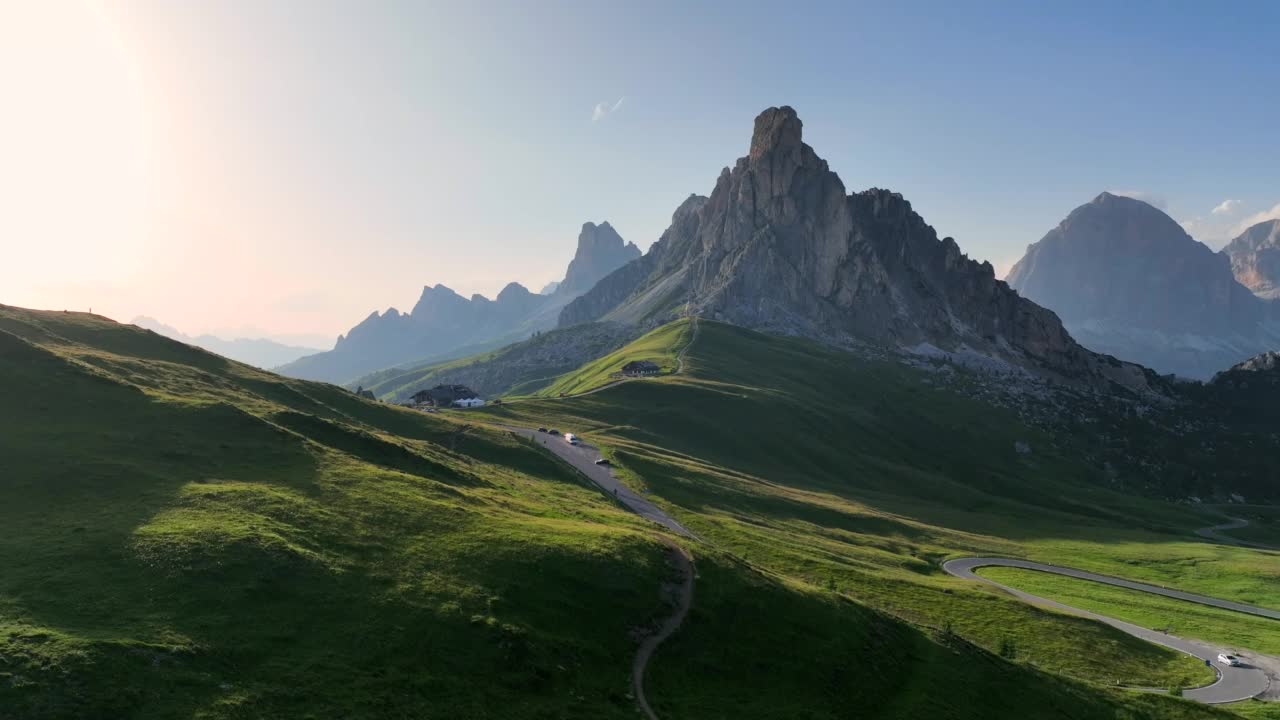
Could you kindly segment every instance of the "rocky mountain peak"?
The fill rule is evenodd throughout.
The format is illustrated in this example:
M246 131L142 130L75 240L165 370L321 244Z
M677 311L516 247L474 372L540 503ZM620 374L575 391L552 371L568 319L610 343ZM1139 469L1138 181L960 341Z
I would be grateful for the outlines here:
M493 300L477 293L465 298L442 283L425 286L411 313L374 313L342 336L334 350L303 357L278 369L285 375L343 383L375 370L442 357L463 348L492 347L521 339L554 326L561 310L603 277L642 255L634 244L625 242L609 222L582 224L575 255L562 282L549 284L537 295L518 282L507 283Z
M517 282L509 282L498 294L496 300L500 302L522 301L533 295L530 291L521 284Z
M672 224L642 260L614 273L562 311L561 325L599 319L653 324L685 311L755 329L806 336L837 345L877 344L903 348L928 347L988 355L994 362L1048 369L1064 376L1097 378L1124 375L1140 386L1143 377L1118 363L1104 362L1074 343L1053 314L1021 298L995 277L992 267L966 258L952 238L941 239L900 194L878 188L848 196L841 180L803 139L802 123L791 107L765 109L755 120L748 155L720 173L709 199L691 195L674 214Z
M1267 308L1234 278L1227 258L1194 239L1168 214L1141 200L1105 192L1076 209L1025 252L1005 280L1023 296L1056 312L1077 340L1092 349L1139 362L1161 372L1201 378L1265 348L1272 339L1263 323Z
M575 256L567 268L565 277L557 289L557 293L577 295L588 290L605 275L641 255L637 246L624 240L607 221L597 224L590 222L584 223L579 234Z
M802 145L802 122L792 108L788 106L768 108L755 118L753 134L748 159L756 162L768 153L798 151Z

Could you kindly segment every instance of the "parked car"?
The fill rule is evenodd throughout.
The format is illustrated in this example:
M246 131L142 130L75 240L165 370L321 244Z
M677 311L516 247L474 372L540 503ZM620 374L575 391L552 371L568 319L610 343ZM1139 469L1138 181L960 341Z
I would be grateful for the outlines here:
M605 466L612 466L611 461L606 458L601 458L594 461L596 465Z
M1237 656L1225 652L1219 654L1217 658L1219 663L1230 666L1241 666L1241 659Z
M557 429L551 429L547 432L551 435L560 435L560 431Z
M541 433L547 433L548 429L545 427L540 427L536 429L538 430L537 431Z

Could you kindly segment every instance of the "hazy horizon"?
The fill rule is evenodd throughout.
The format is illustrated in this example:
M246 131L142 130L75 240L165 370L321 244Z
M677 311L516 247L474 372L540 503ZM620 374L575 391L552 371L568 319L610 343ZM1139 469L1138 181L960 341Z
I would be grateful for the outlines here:
M805 138L854 191L877 185L901 192L936 230L1003 272L1072 209L1106 190L1134 195L1162 208L1215 250L1250 221L1280 215L1274 123L1280 101L1269 88L1280 54L1270 38L1280 7L1261 3L1219 7L1083 3L1064 10L997 3L978 7L813 4L810 12L778 17L774 5L646 6L502 3L453 7L411 2L379 4L375 14L346 3L186 3L57 1L0 7L0 72L11 110L0 121L0 231L7 258L0 270L0 303L94 311L125 322L145 314L190 335L249 328L264 335L336 336L375 310L411 308L425 284L491 296L514 280L535 291L563 274L582 222L609 221L625 239L647 250L688 193L709 193L721 168L746 153L753 116L770 105L791 104L805 122Z

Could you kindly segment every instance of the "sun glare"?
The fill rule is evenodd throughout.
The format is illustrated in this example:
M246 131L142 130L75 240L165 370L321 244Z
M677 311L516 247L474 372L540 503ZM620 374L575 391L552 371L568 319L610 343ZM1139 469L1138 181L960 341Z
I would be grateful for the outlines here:
M123 280L136 269L142 244L147 168L142 84L137 71L102 8L84 0L43 0L39 2L0 2L0 199L0 240L6 261L0 265L0 287L5 289L6 302L59 307L70 298L92 301L72 288L89 288Z

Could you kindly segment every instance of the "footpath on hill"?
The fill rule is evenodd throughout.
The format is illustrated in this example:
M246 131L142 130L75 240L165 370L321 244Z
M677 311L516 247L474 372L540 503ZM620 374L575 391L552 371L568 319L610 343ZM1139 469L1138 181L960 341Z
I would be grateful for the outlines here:
M675 610L661 625L656 632L645 638L640 645L633 662L632 676L633 692L642 711L649 720L660 720L649 704L644 687L644 677L651 658L656 648L678 629L687 615L692 603L695 570L692 556L687 549L668 539L662 539L668 546L668 560L675 569L680 583L673 588L675 597Z

